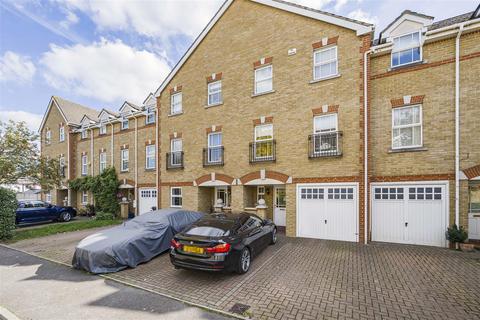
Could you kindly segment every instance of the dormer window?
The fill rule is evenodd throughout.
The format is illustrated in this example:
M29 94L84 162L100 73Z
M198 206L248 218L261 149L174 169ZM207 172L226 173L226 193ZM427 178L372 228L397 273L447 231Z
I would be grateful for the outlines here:
M59 141L61 142L65 141L65 130L64 126L61 126L59 129Z
M155 113L155 108L154 106L150 106L146 108L146 115L145 124L148 124L155 123L155 117L156 111Z
M107 132L107 128L106 124L101 124L100 126L100 130L99 134L102 135L106 134Z
M405 65L421 61L422 57L421 43L420 38L421 40L420 30L412 33L407 34L393 38L393 46L391 58L391 66L396 67Z
M127 118L122 118L121 123L121 130L125 130L129 128L129 119Z

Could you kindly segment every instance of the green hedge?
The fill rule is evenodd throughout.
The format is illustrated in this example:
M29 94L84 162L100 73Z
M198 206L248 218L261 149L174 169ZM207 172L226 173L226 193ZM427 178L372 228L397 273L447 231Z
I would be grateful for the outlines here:
M18 204L16 197L16 195L13 191L0 187L0 239L9 239L13 236L13 232L15 228L15 223L16 211Z

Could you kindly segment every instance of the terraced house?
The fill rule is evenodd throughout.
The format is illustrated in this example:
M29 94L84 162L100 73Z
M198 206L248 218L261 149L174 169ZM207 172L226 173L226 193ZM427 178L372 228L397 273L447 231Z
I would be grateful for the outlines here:
M104 110L95 116L86 114L72 130L74 175L98 173L97 167L114 164L121 173L122 185L138 215L153 207L180 207L203 211L255 211L285 228L287 236L307 237L358 242L377 241L446 246L445 231L448 225L456 223L469 228L470 238L480 239L480 151L478 102L479 98L480 17L478 11L436 22L432 17L406 10L375 38L373 25L278 0L228 0L220 9L154 94L156 102L151 94L141 108L127 102L117 114ZM146 166L148 152L153 153L155 170L151 171ZM151 127L142 120L153 114L157 121ZM126 109L130 118L128 127L122 134ZM76 195L78 205L89 196Z

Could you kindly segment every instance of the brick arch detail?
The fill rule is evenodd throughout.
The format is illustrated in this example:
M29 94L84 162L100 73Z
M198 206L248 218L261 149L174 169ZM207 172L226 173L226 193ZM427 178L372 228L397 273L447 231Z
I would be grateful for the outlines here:
M270 171L266 170L265 173L265 178L270 179L277 180L284 183L287 183L289 176L285 174L275 171ZM261 175L260 171L256 171L247 174L241 177L240 180L242 184L245 184L253 180L262 178L261 177Z
M466 175L468 179L472 179L478 177L480 177L480 164L463 170L464 174Z
M135 182L133 180L129 179L120 179L118 180L122 183L120 184L128 184L134 186L135 186Z
M228 175L219 173L215 173L215 180L223 181L224 182L231 185L233 183L234 179L234 178ZM211 181L211 173L207 174L206 174L200 177L195 180L197 186L201 184L206 182Z

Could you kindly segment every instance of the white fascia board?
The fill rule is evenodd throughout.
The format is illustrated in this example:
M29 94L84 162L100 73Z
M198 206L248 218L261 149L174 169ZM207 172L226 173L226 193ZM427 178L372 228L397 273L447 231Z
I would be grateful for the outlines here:
M217 12L193 43L182 57L180 61L178 62L165 79L160 86L155 92L155 97L159 97L161 92L162 92L178 71L183 65L205 37L211 29L220 18L233 2L233 0L228 0L224 2L224 3Z
M55 100L53 96L52 96L49 102L47 109L44 114L40 125L38 131L39 132L41 132L46 121L47 116L49 113L53 104L55 104L55 105L61 114L66 124L68 125L70 124L67 119L61 108L58 105Z
M318 20L335 25L356 31L357 36L369 33L373 31L374 26L368 26L344 19L326 14L316 11L309 10L285 3L278 2L270 0L252 0L250 1L280 9L286 11Z
M418 23L423 24L423 28L427 27L433 23L433 18L431 19L418 16L407 13L402 16L390 26L388 28L381 32L382 39L383 38L387 38L389 37L391 32L397 28L400 24L407 20ZM424 33L427 30L423 30Z

